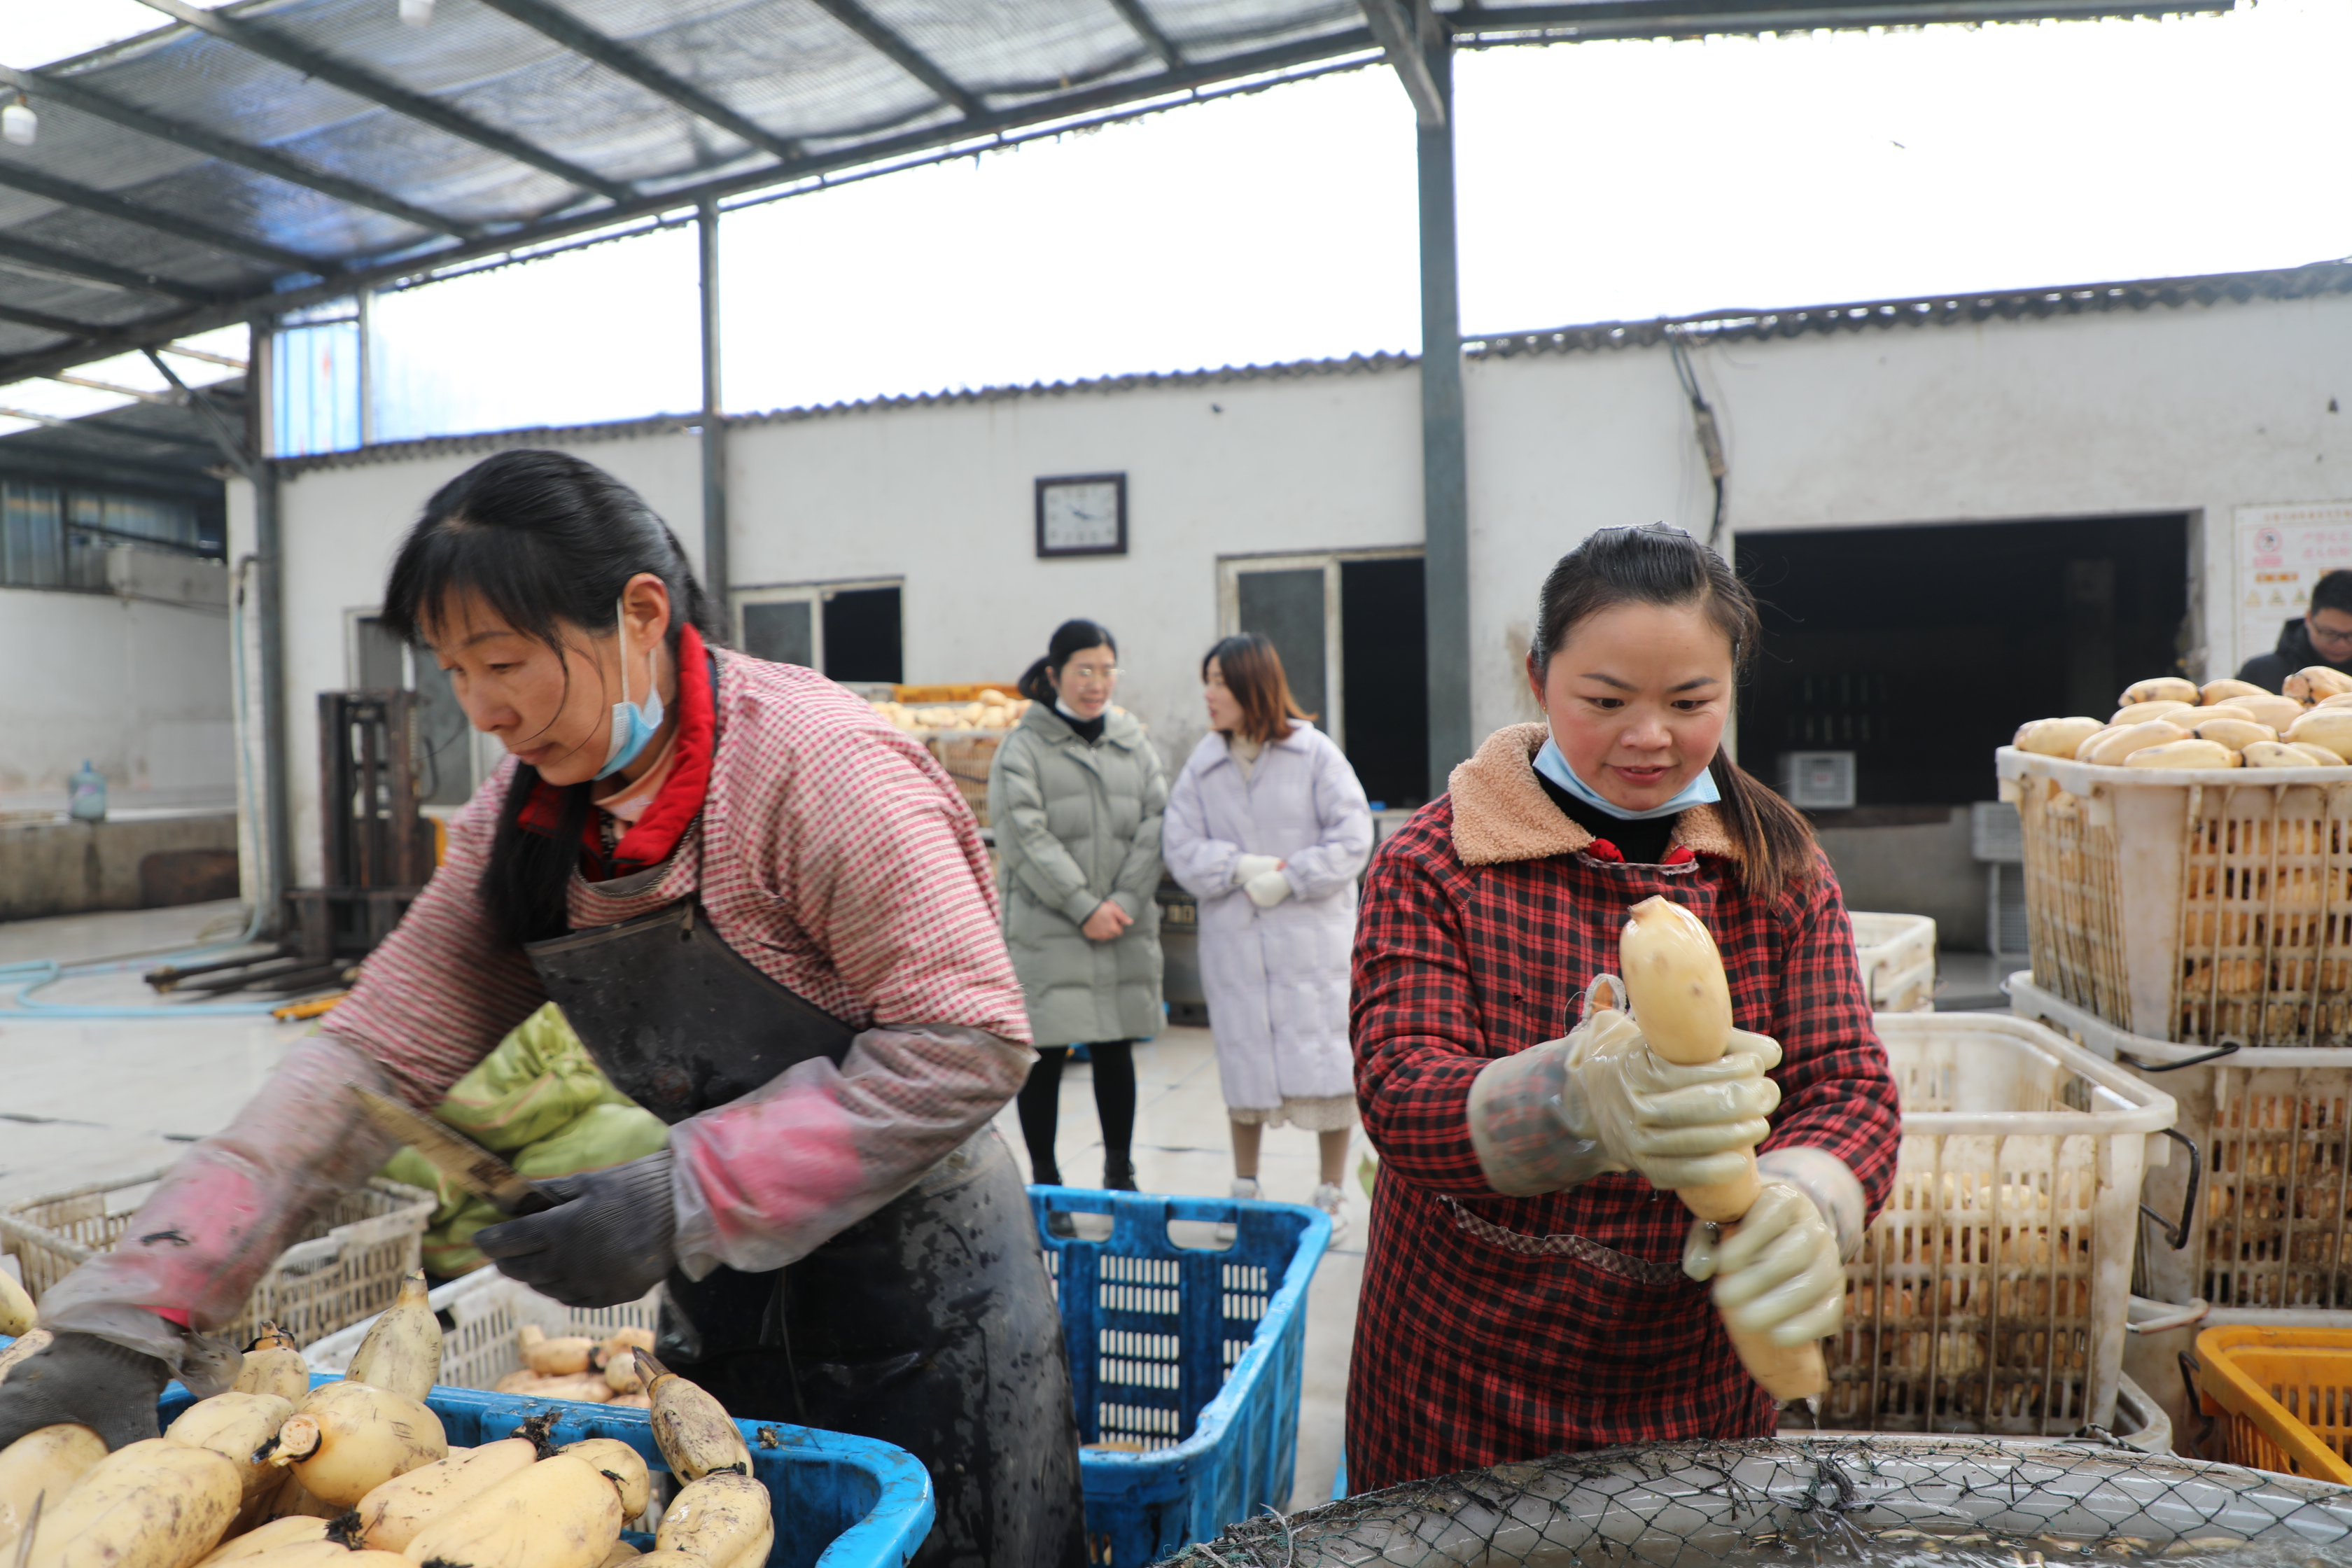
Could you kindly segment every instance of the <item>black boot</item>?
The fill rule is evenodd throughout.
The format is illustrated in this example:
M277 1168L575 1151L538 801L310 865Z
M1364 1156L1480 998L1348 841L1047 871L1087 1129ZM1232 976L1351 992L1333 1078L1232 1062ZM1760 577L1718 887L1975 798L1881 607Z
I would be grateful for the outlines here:
M1135 1177L1134 1169L1130 1159L1113 1156L1106 1159L1103 1184L1107 1190L1134 1192L1139 1190Z

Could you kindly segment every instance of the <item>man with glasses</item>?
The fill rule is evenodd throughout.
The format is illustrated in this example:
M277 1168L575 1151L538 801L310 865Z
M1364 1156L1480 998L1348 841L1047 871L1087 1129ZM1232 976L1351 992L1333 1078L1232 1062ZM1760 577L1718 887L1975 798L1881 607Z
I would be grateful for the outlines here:
M2272 692L2280 692L2287 677L2305 668L2323 664L2352 676L2352 570L2336 570L2325 574L2314 587L2305 617L2284 623L2274 651L2248 659L2238 677Z

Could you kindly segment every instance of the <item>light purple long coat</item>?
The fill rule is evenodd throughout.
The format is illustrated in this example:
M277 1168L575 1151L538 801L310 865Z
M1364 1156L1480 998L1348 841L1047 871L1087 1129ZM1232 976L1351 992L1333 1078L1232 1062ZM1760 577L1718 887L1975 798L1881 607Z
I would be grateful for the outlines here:
M1339 746L1313 726L1297 722L1289 738L1266 745L1245 780L1222 734L1212 732L1197 746L1171 790L1164 825L1163 857L1173 876L1200 900L1200 963L1225 1099L1232 1107L1272 1110L1287 1099L1330 1098L1354 1093L1349 1028L1349 965L1358 898L1356 879L1370 858L1372 832L1366 795ZM1283 858L1293 896L1271 909L1258 909L1234 881L1235 862L1244 852Z

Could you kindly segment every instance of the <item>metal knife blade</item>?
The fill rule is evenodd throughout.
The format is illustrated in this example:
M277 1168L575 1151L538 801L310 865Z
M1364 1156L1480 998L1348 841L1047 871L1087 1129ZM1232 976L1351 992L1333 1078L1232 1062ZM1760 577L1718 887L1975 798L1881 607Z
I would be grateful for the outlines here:
M434 1118L418 1113L405 1104L353 1082L346 1085L370 1119L423 1155L446 1179L487 1200L505 1215L517 1217L545 1211L556 1205L530 1182L500 1159Z

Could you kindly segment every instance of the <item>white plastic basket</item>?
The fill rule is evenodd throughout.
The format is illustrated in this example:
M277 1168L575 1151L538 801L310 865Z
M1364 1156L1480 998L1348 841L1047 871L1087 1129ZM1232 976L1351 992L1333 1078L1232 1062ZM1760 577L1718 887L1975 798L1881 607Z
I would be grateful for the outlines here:
M2100 767L2002 748L1996 755L2002 793L2021 812L2033 982L2043 990L2135 1036L2179 1043L2318 1047L2352 1046L2352 774L2340 768L2183 770Z
M1932 1011L1937 973L1936 925L1933 918L1910 914L1852 911L1851 916L1862 976L1875 1012Z
M441 1384L456 1387L492 1390L499 1380L524 1368L516 1337L522 1327L534 1323L551 1337L575 1335L602 1339L625 1327L656 1329L661 1293L659 1286L640 1300L608 1309L577 1310L567 1307L488 1267L435 1289L428 1300L436 1311L446 1312L453 1326L445 1329ZM305 1357L313 1372L341 1374L375 1320L372 1317L306 1348Z
M2048 993L2022 973L2010 981L2012 1009L2073 1036L2094 1053L2140 1068L2174 1096L2179 1107L2179 1132L2198 1146L2202 1186L2193 1211L2185 1213L2187 1169L2152 1173L2146 1200L2160 1215L2184 1215L2188 1246L2175 1250L2157 1242L2143 1254L2147 1290L2163 1301L2206 1300L2234 1321L2315 1326L2296 1317L2352 1310L2352 1048L2337 1047L2210 1047L2147 1039L2121 1030Z
M2063 1436L2086 1425L2114 1427L2143 1169L2169 1153L2162 1134L2177 1115L2171 1097L2035 1023L2004 1015L1900 1013L1875 1016L1902 1098L1903 1125L1894 1191L1848 1268L1846 1322L1830 1349L1831 1384L1821 1415L1824 1427Z

